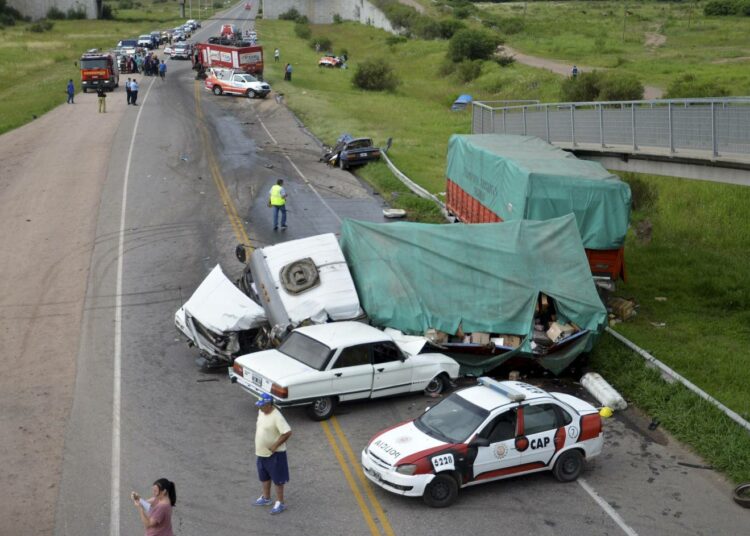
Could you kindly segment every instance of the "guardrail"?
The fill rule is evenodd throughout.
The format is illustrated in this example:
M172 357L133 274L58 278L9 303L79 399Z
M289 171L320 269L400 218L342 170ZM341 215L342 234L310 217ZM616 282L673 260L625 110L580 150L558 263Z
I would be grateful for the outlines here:
M592 146L597 146L604 150L613 147L623 147L629 152L655 152L673 154L681 153L712 159L726 156L750 159L750 97L731 97L637 101L587 102L495 106L490 102L472 102L472 133L499 133L537 136L551 143Z

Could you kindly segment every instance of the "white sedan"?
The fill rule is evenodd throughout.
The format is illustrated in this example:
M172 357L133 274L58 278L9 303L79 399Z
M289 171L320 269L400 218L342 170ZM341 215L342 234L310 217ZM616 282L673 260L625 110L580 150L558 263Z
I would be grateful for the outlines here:
M459 364L451 358L438 353L410 354L385 332L360 322L344 321L299 328L293 331L277 349L252 353L237 358L229 372L231 383L237 383L250 393L258 397L265 393L270 394L278 406L308 406L308 415L315 420L324 420L332 416L337 403L350 400L376 398L405 393L423 391L429 394L438 394L446 388L451 380L458 377Z

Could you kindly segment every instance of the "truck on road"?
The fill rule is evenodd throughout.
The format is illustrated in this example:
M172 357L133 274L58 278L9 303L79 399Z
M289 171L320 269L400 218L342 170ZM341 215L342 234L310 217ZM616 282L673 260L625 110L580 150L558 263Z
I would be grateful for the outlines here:
M84 94L89 89L95 90L101 86L110 91L119 86L119 74L118 63L113 53L106 52L102 52L92 49L82 55L80 59L81 83Z
M198 56L198 60L204 68L217 68L232 69L236 71L242 71L262 79L264 65L263 60L263 50L262 46L256 45L227 45L207 43L199 43L195 45Z

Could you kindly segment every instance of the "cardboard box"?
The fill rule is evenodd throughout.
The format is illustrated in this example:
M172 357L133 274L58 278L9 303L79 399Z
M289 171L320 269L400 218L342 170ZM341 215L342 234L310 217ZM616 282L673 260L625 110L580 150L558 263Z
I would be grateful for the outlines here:
M502 336L491 339L493 343L497 346L508 348L515 348L519 347L522 341L522 337L514 335L502 335Z
M574 326L567 324L561 324L557 322L552 322L549 328L546 333L547 337L554 342L557 342L559 339L564 338L576 332L576 330Z
M427 339L431 342L438 344L443 344L448 342L448 334L444 332L437 330L433 328L429 328L429 329L425 331L424 336Z
M490 334L481 332L475 332L471 334L471 342L475 344L488 345L490 342Z

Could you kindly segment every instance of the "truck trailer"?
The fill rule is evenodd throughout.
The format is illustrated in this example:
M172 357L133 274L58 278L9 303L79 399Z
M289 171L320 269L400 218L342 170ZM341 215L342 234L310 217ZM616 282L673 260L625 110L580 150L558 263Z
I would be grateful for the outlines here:
M253 75L262 79L264 65L263 60L263 47L259 45L244 45L240 46L204 43L199 43L195 45L198 56L198 60L205 69L210 67L240 70Z

